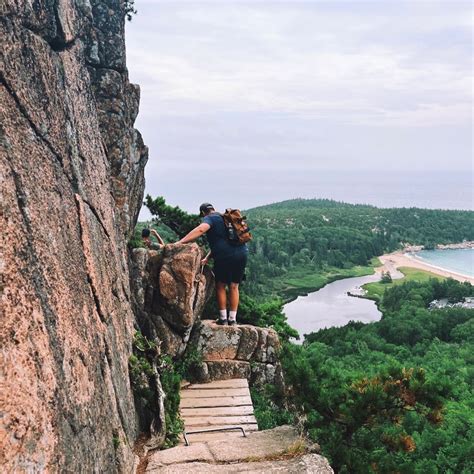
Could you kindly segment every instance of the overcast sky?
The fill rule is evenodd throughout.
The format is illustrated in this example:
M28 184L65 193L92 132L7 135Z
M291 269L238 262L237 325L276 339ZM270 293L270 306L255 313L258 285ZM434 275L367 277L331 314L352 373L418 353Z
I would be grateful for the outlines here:
M231 206L244 208L294 197L326 197L383 205L416 205L430 207L472 207L472 4L460 1L400 1L204 2L136 0L137 14L127 26L127 57L131 81L141 85L141 110L136 123L151 151L146 173L148 194L165 196L170 203L193 211L203 201L212 201L220 208Z

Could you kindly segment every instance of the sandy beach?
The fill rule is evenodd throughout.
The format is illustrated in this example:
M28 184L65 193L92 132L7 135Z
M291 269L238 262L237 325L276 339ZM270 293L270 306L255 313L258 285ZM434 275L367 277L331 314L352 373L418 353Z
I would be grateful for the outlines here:
M375 270L380 273L383 271L389 271L394 278L399 278L402 276L397 269L401 267L408 267L415 268L431 272L444 277L449 277L461 282L467 281L474 285L474 278L469 276L447 270L427 263L407 255L402 251L398 251L378 257L383 265Z

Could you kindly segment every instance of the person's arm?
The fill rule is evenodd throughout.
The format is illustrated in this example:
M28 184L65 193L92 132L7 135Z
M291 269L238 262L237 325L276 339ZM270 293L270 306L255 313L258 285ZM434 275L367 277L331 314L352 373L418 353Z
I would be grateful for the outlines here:
M157 239L160 245L164 246L165 244L163 240L159 234L155 229L151 229L150 231Z
M200 237L210 229L210 225L206 223L203 223L198 226L192 230L184 237L180 240L177 242L183 244L192 242L196 240Z
M212 256L212 252L210 250L207 255L201 260L201 265L206 265L211 257Z

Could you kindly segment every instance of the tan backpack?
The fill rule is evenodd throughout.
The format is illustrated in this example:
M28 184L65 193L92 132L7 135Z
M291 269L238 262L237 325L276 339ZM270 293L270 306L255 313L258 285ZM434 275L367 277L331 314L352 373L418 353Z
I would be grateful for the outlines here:
M234 245L242 245L248 242L252 239L252 235L249 231L249 228L246 222L246 217L242 215L241 211L238 209L234 209L228 208L222 215L226 229L229 242Z

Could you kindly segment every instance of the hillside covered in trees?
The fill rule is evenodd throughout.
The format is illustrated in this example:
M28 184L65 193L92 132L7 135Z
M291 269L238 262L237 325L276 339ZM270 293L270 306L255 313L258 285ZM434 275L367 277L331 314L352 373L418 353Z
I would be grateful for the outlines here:
M252 393L260 429L265 429L279 424L297 423L320 445L337 473L391 472L410 473L474 472L474 358L474 310L461 308L427 309L433 299L447 298L452 302L474 294L474 286L450 280L422 278L390 285L377 298L383 314L381 321L369 324L351 322L343 327L326 329L307 335L303 345L294 345L289 339L297 334L287 324L280 296L291 297L291 288L314 288L336 278L371 272L371 259L406 243L428 245L474 240L474 212L415 209L383 209L324 200L294 200L253 209L246 212L255 239L251 242L248 277L242 288L239 322L276 328L284 345L280 357L288 389L286 394L276 393L273 385ZM173 241L199 222L198 218L166 204L164 199L146 200L153 214L160 218L156 225L167 241ZM211 303L208 312L209 316L217 314Z
M474 473L474 310L458 308L428 310L429 302L437 298L448 298L453 301L474 294L474 287L468 283L461 284L452 280L441 281L433 279L423 283L411 281L388 289L382 300L383 317L381 321L369 324L351 322L345 327L324 329L307 336L303 346L285 343L281 356L288 390L288 398L282 399L267 386L267 394L256 394L258 420L266 427L299 420L312 438L318 441L336 472L347 473L379 472L384 473Z
M305 290L317 289L329 281L346 276L358 276L372 271L367 267L375 257L397 249L406 244L419 244L428 248L442 244L474 240L474 212L467 211L435 210L412 208L394 208L384 209L366 205L356 205L327 200L310 200L296 199L251 209L246 212L254 237L250 250L247 291L253 296L279 295L288 298L300 289Z

